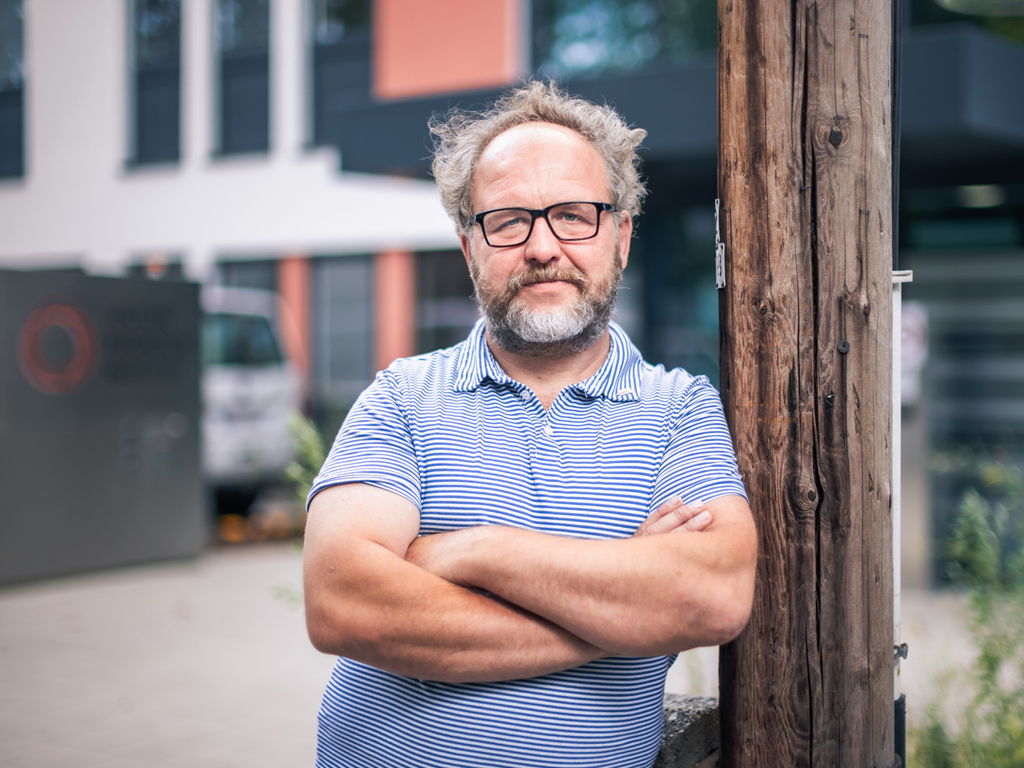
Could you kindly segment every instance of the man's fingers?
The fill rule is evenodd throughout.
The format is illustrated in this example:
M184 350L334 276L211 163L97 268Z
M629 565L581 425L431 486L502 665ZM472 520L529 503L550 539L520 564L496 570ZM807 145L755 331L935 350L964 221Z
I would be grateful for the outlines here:
M663 534L679 529L690 531L700 531L707 527L711 521L710 513L705 510L703 501L697 501L690 505L685 505L679 497L674 497L654 511L635 532L633 536L656 535Z
M693 517L688 520L682 527L684 529L690 531L699 531L704 529L712 522L712 516L707 510L703 510Z
M677 509L684 506L681 498L677 496L673 496L649 515L633 534L635 536L644 535L649 527L653 523Z
M688 507L684 507L665 516L649 526L646 530L644 535L658 535L672 532L677 530L694 531L701 531L711 523L711 516L709 512Z

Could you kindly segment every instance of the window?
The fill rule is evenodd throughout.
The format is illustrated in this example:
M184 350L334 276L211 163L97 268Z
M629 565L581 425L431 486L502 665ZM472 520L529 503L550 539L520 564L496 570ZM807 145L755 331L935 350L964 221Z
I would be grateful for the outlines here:
M16 177L24 175L24 83L23 60L23 0L0 0L0 177Z
M981 27L997 35L1024 45L1024 14L1010 10L1012 5L1007 4L1004 12L1009 15L983 15L981 9L982 3L958 3L947 0L902 0L904 15L904 23L916 26L955 23L967 23ZM972 5L976 6L975 13L963 12ZM955 7L964 9L964 11L951 10ZM997 3L988 3L994 9Z
M218 283L225 287L261 290L273 292L277 292L277 261L270 259L263 259L254 261L228 261L217 263L217 269Z
M688 60L701 53L715 51L717 44L717 5L715 0L533 0L534 32L534 65L539 74L561 80L573 75L596 75L606 72L626 72Z
M217 29L219 148L221 154L264 152L269 150L269 116L270 82L269 59L270 25L269 0L217 0Z
M266 316L218 312L206 314L203 319L202 331L203 341L202 348L204 365L229 365L251 367L282 364L283 360L270 320Z
M371 62L371 0L312 0L312 113L311 138L315 145L337 144L341 125L340 116L343 110L370 104Z
M313 373L317 420L324 434L333 434L363 389L373 381L376 360L375 317L376 307L374 299L376 286L374 278L373 257L369 256L320 257L313 261L311 278Z
M642 236L633 241L615 319L627 328L647 361L664 364L666 368L682 367L694 375L706 375L717 387L719 367L719 335L718 292L715 287L714 260L706 255L715 251L715 222L713 205L648 211L644 216Z
M180 158L181 47L181 0L132 0L131 26L132 30L133 135L132 162L137 164L175 162Z
M925 249L903 251L899 262L913 270L914 281L904 286L904 301L920 301L927 313L927 360L922 371L921 399L904 416L927 435L929 454L919 460L927 463L930 474L932 542L948 541L964 490L972 486L992 503L1006 503L1005 491L1024 470L1024 251L1010 248L958 247L956 243L945 243ZM938 547L933 560L933 576L939 584L949 578L947 561Z
M458 250L423 252L416 255L416 354L451 346L465 339L479 317L476 304L473 299L474 287L462 252Z

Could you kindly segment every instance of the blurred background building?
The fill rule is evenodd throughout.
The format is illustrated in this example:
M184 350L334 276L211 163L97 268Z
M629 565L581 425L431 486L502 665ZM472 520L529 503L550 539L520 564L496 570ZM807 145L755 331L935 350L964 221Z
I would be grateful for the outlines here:
M718 378L718 315L714 273L716 170L716 12L714 0L75 0L0 0L0 266L86 271L277 291L287 354L306 381L306 406L327 433L333 433L361 389L394 357L446 346L461 339L477 317L457 240L429 182L428 118L453 106L476 108L529 75L551 76L586 98L610 103L649 134L643 155L650 196L638 230L617 315L649 360ZM960 488L984 462L1024 465L1024 17L1024 6L1011 0L941 0L903 1L899 268L914 270L914 282L903 289L910 324L905 331L904 585L923 586L942 576L938 549Z

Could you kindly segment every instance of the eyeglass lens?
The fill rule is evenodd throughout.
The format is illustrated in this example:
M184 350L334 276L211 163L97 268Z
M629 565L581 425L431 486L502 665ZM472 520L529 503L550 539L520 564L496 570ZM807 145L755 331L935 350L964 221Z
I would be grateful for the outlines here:
M548 210L546 217L555 236L562 240L577 240L588 239L596 235L598 231L600 210L594 203L566 203L555 206ZM488 242L493 246L517 245L528 239L534 220L534 214L528 209L511 208L490 212L484 216L481 223Z

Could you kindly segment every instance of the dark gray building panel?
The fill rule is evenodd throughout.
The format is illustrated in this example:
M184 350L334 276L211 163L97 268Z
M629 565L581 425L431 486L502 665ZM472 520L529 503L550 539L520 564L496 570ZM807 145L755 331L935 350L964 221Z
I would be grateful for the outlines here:
M904 52L901 170L903 185L949 185L985 183L1010 183L1024 180L1024 49L969 24L916 28L907 37Z
M205 507L200 474L198 285L183 283L155 283L75 275L0 271L0 516L0 584L133 563L199 554L206 535Z

